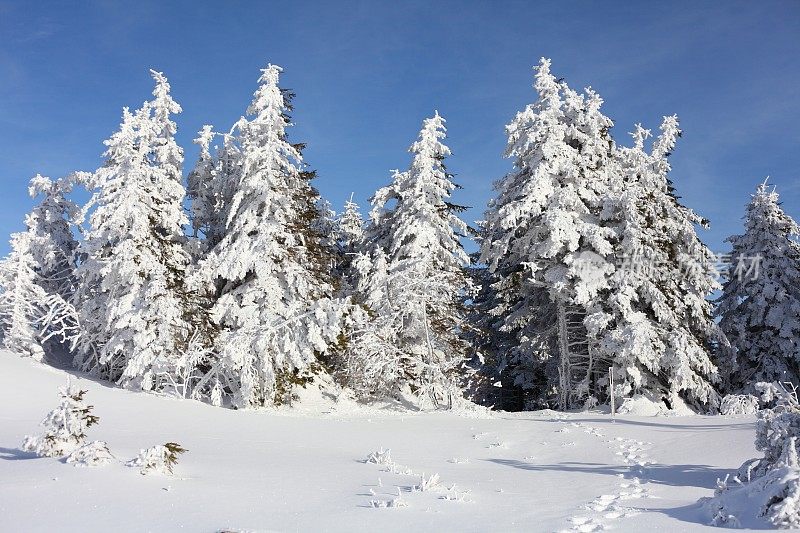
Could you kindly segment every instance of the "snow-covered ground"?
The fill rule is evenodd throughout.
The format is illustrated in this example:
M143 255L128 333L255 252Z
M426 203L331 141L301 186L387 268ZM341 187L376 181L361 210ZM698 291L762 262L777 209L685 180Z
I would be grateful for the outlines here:
M98 468L82 468L19 451L23 436L39 432L39 421L58 403L58 387L65 384L68 373L5 352L0 357L0 531L271 531L276 530L389 531L422 530L455 531L589 531L604 528L626 531L659 530L665 531L712 530L696 501L712 494L716 481L755 455L752 417L640 417L623 415L613 424L607 414L554 412L470 414L392 412L321 401L296 411L235 411L118 389L71 374L86 394L101 422L89 430L88 438L106 440L120 463ZM173 477L143 476L122 462L134 457L140 448L175 441L187 448ZM391 448L391 465L364 462L369 453ZM439 482L426 490L414 490L424 472L426 481L438 473Z

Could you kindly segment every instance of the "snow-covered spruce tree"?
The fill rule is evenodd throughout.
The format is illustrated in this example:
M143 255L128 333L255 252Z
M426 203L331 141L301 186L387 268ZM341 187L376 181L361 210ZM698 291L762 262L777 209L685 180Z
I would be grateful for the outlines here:
M549 407L548 399L556 398L559 373L558 357L552 356L558 351L555 320L556 310L545 290L525 284L522 272L509 270L506 276L499 270L491 271L480 264L472 270L475 285L480 288L470 304L471 327L468 338L475 352L470 365L475 371L470 380L468 393L473 401L496 408L513 411ZM479 232L479 242L483 232Z
M800 233L800 227L780 206L778 193L764 182L759 186L746 209L744 234L733 236L727 239L733 245L731 261L717 311L721 326L736 352L736 364L720 361L721 367L730 369L726 380L732 392L751 392L755 382L789 381L800 387L800 245L796 240Z
M30 235L26 233L16 233L11 235L11 254L0 263L0 283L2 287L0 294L0 331L2 335L3 347L11 351L31 357L38 361L43 361L45 356L41 343L38 325L47 296L43 288L36 283L36 263L30 251Z
M378 190L373 198L372 222L367 235L368 244L386 254L387 269L386 294L388 309L381 311L374 309L382 328L395 329L401 357L395 357L395 363L402 366L392 373L404 375L390 395L407 388L422 401L437 406L452 399L457 390L457 369L467 357L468 347L461 334L465 319L463 302L468 284L465 269L468 259L459 240L467 231L466 225L457 215L463 208L450 202L449 198L456 187L444 163L451 150L441 142L446 136L445 120L437 112L433 117L425 120L418 139L409 149L414 158L407 172L395 173L392 184ZM387 320L394 324L390 326L380 323ZM362 351L362 357L371 357Z
M339 281L341 277L340 270L344 256L338 240L337 225L337 214L333 208L331 202L324 198L319 197L316 203L316 208L318 213L317 217L312 223L312 230L320 239L320 243L329 259L328 270L331 280L335 283Z
M591 355L592 346L584 322L586 315L598 309L600 292L607 288L607 279L614 267L608 260L613 250L614 231L609 222L613 205L610 201L613 184L613 142L608 131L613 123L599 111L603 100L592 90L580 95L558 80L550 73L550 61L543 58L536 70L534 86L539 95L538 101L522 110L507 128L509 140L506 156L514 158L514 170L496 184L497 197L490 202L483 224L480 261L488 266L495 307L486 311L497 318L496 325L514 341L498 362L512 376L515 385L527 391L525 403L530 406L553 400L553 391L559 391L558 404L565 408L590 393L600 371L605 371ZM553 382L551 358L557 355L559 364L559 381ZM550 351L555 339L557 352Z
M71 222L75 214L75 206L65 197L76 177L72 176L54 182L37 174L32 180L29 191L32 197L42 196L42 200L24 220L28 231L12 235L10 255L0 263L0 334L7 349L43 360L47 351L56 347L48 344L49 340L62 345L67 351L71 350L80 333L77 314L68 301L74 289L75 241L71 231Z
M176 127L170 116L182 110L170 95L168 82L162 73L150 71L156 82L154 98L133 114L125 108L120 129L106 142L105 163L93 176L94 195L86 209L92 209L85 238L78 250L84 258L77 270L79 285L76 300L84 330L75 363L78 367L127 386L149 390L160 390L170 382L169 369L175 366L172 360L181 356L188 333L186 296L183 281L189 259L182 227L187 222L182 206L185 194L181 173L183 154L174 139Z
M200 151L197 163L187 178L186 196L190 201L190 217L193 233L196 238L201 235L207 236L213 233L218 221L219 201L215 168L215 160L211 153L211 144L215 134L211 125L204 125L193 142L200 147Z
M91 413L93 406L85 404L84 397L86 391L80 390L69 382L66 387L60 389L61 398L58 407L49 412L41 424L46 429L43 434L35 436L26 436L22 446L23 450L33 452L42 457L57 457L66 455L84 443L86 436L86 430L99 422L99 418Z
M194 169L188 176L187 196L190 200L191 221L196 238L200 238L197 255L200 256L217 245L225 233L228 215L240 166L240 152L236 140L235 131L246 121L242 119L234 125L229 133L223 134L214 133L211 126L204 126L194 141L200 148L200 155ZM216 150L216 154L212 156L210 146L215 135L221 135L224 143Z
M340 245L346 254L350 254L355 253L364 236L364 221L357 203L353 201L353 194L344 204L344 209L337 220L337 237Z
M350 199L345 202L343 211L335 220L335 231L339 254L339 263L336 270L336 274L342 282L342 290L347 293L352 292L352 288L355 283L356 274L352 267L354 259L362 251L364 235L364 221L359 209L358 204L354 202L351 194Z
M79 209L67 196L72 190L75 184L85 178L85 173L77 173L54 181L38 174L30 182L29 193L32 198L41 198L40 202L32 211L26 220L31 240L31 252L37 265L38 283L50 294L56 294L68 301L72 297L75 287L76 250L78 245L72 231L73 225L79 214Z
M613 364L615 375L615 395L621 397L642 393L656 401L664 401L671 407L682 398L697 408L715 408L719 398L713 386L718 380L717 370L710 358L711 351L716 345L725 346L725 340L713 320L711 303L707 299L718 287L715 277L715 257L697 236L696 226L708 226L706 221L679 202L669 177L670 165L668 159L680 134L676 116L664 117L659 136L648 154L644 147L650 132L637 125L632 148L618 148L617 155L621 173L620 191L615 195L618 238L615 250L617 268L611 278L602 309L588 316L589 331L599 339L597 357Z
M345 315L343 332L344 346L335 365L345 385L352 389L358 397L366 399L380 399L393 396L404 388L407 375L406 367L413 366L413 362L404 351L401 342L402 312L394 307L390 298L392 280L389 274L386 255L381 247L375 247L370 255L359 252L354 256L351 267L352 288L346 289L352 293L355 303Z
M292 145L287 139L291 94L279 87L280 66L267 65L259 79L260 85L248 110L249 120L239 120L236 142L238 154L237 173L233 175L231 203L227 210L225 234L201 265L202 274L213 284L217 299L213 309L213 318L220 328L216 346L221 358L217 369L231 381L232 404L238 408L283 402L293 383L302 382L318 362L318 355L326 354L339 333L339 318L337 308L330 299L332 289L327 273L331 261L312 225L320 217L315 205L319 196L310 183L315 174L307 171L300 152L302 145Z

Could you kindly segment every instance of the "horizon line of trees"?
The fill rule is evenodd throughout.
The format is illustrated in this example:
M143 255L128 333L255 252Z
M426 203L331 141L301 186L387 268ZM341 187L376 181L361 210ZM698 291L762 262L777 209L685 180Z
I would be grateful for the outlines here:
M182 111L164 74L153 70L154 96L135 111L125 108L119 129L105 142L104 164L94 172L76 172L56 181L36 175L29 193L41 201L26 218L26 231L12 234L10 255L0 263L0 332L4 348L44 361L68 356L76 368L128 388L161 392L237 408L289 403L299 387L328 374L362 400L407 399L422 408L444 408L464 398L500 409L575 408L640 395L675 406L715 411L723 394L753 391L757 381L800 381L800 228L781 208L776 190L761 183L746 210L744 234L729 238L733 249L721 286L715 256L698 237L696 228L709 222L681 203L671 180L669 158L681 133L676 115L664 117L657 137L637 123L631 146L617 145L611 134L612 121L602 113L603 99L590 88L578 93L550 72L551 61L542 57L535 74L536 101L520 111L506 129L513 170L497 182L483 219L470 228L460 217L465 208L452 201L457 185L447 168L446 121L437 113L424 120L406 171L394 171L390 183L374 192L367 221L351 198L338 215L313 186L316 175L303 158L303 144L288 139L294 94L280 87L281 67L267 65L246 114L223 134L206 125L198 134L199 158L184 181L184 154L175 140L174 116ZM88 204L79 207L69 197L76 185L92 193ZM472 237L480 249L467 255L461 241Z

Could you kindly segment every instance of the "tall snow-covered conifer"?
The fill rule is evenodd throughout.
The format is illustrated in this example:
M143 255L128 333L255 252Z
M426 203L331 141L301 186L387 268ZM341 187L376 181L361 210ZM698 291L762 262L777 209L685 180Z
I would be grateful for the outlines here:
M780 206L778 193L764 182L759 186L747 207L744 234L732 236L728 240L733 246L730 265L717 312L721 318L720 325L736 351L736 364L720 360L720 366L729 370L728 385L734 392L743 391L752 392L755 382L789 381L800 387L800 244L796 241L800 233L800 227Z
M345 294L350 294L355 285L358 274L353 267L354 260L360 255L364 253L364 221L359 209L359 205L352 200L352 193L350 199L345 202L343 212L336 218L334 230L339 256L339 261L335 273L341 281L340 290Z
M247 111L250 118L240 120L237 125L238 135L227 152L237 152L237 160L229 175L231 197L227 207L224 234L200 268L214 285L217 297L212 316L221 329L216 343L220 358L218 370L230 378L233 406L242 407L268 404L285 399L281 396L316 363L318 355L325 354L338 335L339 318L329 298L332 291L327 274L330 260L313 225L319 216L316 205L319 195L310 183L315 173L307 171L300 152L302 145L293 145L287 139L286 128L291 125L289 118L291 94L279 87L280 66L267 65L259 79L260 84Z
M441 142L446 137L445 120L437 112L433 117L425 120L418 139L410 148L413 158L410 168L404 173L395 172L392 184L377 191L373 199L372 222L367 234L368 245L375 247L378 260L385 253L387 268L386 294L388 309L378 313L383 330L395 329L400 357L391 356L400 369L393 374L403 377L395 382L395 388L409 387L414 394L434 405L450 399L456 390L456 369L466 358L468 349L463 337L464 315L463 302L468 284L464 267L470 262L458 239L466 234L467 226L456 214L462 209L448 200L456 187L443 162L451 150ZM387 314L391 314L392 327L382 323L390 318Z
M503 334L515 339L515 346L497 362L514 376L513 383L530 392L524 402L528 405L547 400L557 388L561 394L559 404L566 407L590 385L593 369L588 367L590 343L584 322L586 314L596 309L600 292L606 288L608 275L614 270L609 258L613 250L614 233L608 222L610 207L609 196L613 186L613 144L608 130L613 123L599 111L603 100L591 89L580 95L558 80L550 73L550 61L543 58L537 68L534 86L539 95L538 101L519 113L507 129L509 140L506 156L514 158L514 170L496 184L497 197L491 201L483 223L480 260L488 266L493 284L492 299L497 307L486 311L498 319L497 324ZM553 335L557 341L559 364L559 382L555 384L551 362Z
M364 232L364 221L357 203L353 201L352 193L350 197L345 203L343 211L337 219L337 238L345 254L350 254L355 253L363 238Z
M620 190L615 196L618 237L615 252L618 267L611 279L603 310L589 317L590 330L599 337L598 356L613 363L617 396L644 393L657 401L664 400L673 406L680 397L697 407L715 407L718 396L713 386L718 380L717 370L710 358L712 347L725 342L711 316L711 304L707 299L718 286L715 280L715 257L697 236L696 227L707 225L706 221L679 202L669 177L670 165L668 159L680 134L676 116L664 117L659 136L648 154L644 147L649 131L638 126L633 134L634 146L617 150L621 174Z
M76 181L83 179L84 173L77 173L54 181L40 175L35 176L30 182L29 193L32 198L41 198L40 202L33 210L26 221L31 238L31 252L37 265L38 282L49 293L58 295L67 300L71 299L75 286L76 250L78 245L72 231L73 222L78 218L79 208L66 196L71 192Z
M76 206L65 197L78 177L74 175L54 181L38 175L31 180L29 191L32 197L42 197L41 201L24 220L28 231L12 235L10 255L0 263L0 328L5 348L43 360L46 354L47 342L51 338L68 351L72 349L79 335L78 315L69 301L75 288L75 250L77 245L70 226L76 215Z
M162 73L150 71L156 82L154 98L133 114L125 108L120 129L106 142L105 163L93 176L94 194L87 209L92 208L88 230L79 251L84 258L78 269L79 291L76 298L84 331L76 363L79 367L131 387L160 390L170 382L174 359L184 353L188 328L186 322L187 306L183 281L189 259L182 227L187 222L182 205L185 194L181 173L183 154L174 139L176 127L170 116L182 110L170 95L170 86Z
M195 237L202 233L206 238L215 231L217 225L219 208L218 185L216 181L215 160L211 153L211 143L215 134L211 125L204 125L193 142L201 148L197 163L188 176L186 194L191 202L191 222Z
M2 288L0 295L0 331L4 348L33 358L38 361L43 361L45 356L39 332L39 321L43 313L42 307L47 298L47 294L42 287L36 284L36 263L30 250L31 236L27 233L17 233L11 235L11 254L0 263L0 281Z

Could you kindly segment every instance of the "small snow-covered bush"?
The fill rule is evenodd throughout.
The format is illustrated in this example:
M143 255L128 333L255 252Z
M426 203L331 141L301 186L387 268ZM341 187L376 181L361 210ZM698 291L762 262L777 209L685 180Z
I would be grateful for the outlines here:
M743 464L734 480L738 485L730 486L727 480L720 482L713 498L701 499L703 506L712 518L710 523L721 526L755 525L758 520L765 520L778 528L800 528L800 461L798 457L798 444L800 440L800 404L795 389L791 384L769 383L760 383L755 386L762 394L761 401L766 404L774 403L774 408L761 410L758 414L755 447L765 455L761 458L749 460Z
M408 506L406 502L402 497L401 489L397 486L397 497L388 500L374 499L370 500L370 506L373 508L403 508Z
M163 445L157 445L140 451L139 455L135 459L128 461L127 465L133 467L139 467L141 475L157 474L172 475L174 466L177 464L179 455L187 451L178 444L169 442Z
M386 465L389 466L393 465L394 463L391 457L391 450L389 449L385 450L381 447L379 451L372 452L368 455L364 462L370 464Z
M81 446L75 450L66 458L66 462L75 466L90 467L103 466L115 460L115 458L111 453L105 441L95 440Z
M440 498L447 501L458 502L464 503L469 501L468 498L471 491L467 490L459 490L454 483L453 485L446 488L447 492Z
M373 508L402 508L407 507L407 503L401 497L397 497L389 500L384 500L374 499L370 501L370 506Z
M91 413L93 406L85 404L83 398L87 391L78 389L68 382L66 387L60 389L61 400L56 408L49 412L41 424L45 429L44 434L33 436L26 436L23 442L22 449L26 451L33 452L42 457L58 457L66 455L84 443L86 437L85 433L88 428L99 422L99 418Z
M419 484L413 487L413 491L425 492L430 490L438 486L440 482L440 478L438 473L433 474L429 477L426 477L424 473L420 475L420 479Z
M759 409L759 399L753 395L747 394L737 395L739 394L733 394L727 395L722 399L720 406L720 413L723 415L751 415L757 413Z

